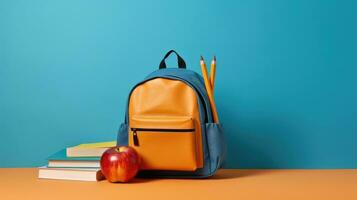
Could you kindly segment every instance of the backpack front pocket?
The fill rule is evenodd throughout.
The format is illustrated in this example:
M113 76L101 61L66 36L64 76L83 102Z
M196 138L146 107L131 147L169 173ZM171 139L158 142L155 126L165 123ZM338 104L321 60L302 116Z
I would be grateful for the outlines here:
M169 117L133 116L130 121L129 140L129 146L134 147L141 157L142 161L142 169L147 170L174 170L193 171L197 169L196 149L195 132L194 121L189 117L174 116Z

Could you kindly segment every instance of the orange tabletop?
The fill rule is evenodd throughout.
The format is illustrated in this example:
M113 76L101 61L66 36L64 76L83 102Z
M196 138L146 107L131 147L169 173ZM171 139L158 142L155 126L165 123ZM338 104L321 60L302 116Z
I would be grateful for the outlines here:
M98 199L105 200L109 199L122 200L142 199L169 200L202 199L206 200L211 199L221 200L232 199L242 200L253 199L282 199L286 200L297 199L305 200L306 199L338 199L344 200L349 199L357 200L357 170L227 170L221 170L213 177L209 179L200 179L196 180L188 179L137 179L130 183L124 184L113 184L106 181L94 182L69 181L57 180L46 180L37 178L37 169L31 168L27 169L23 168L2 168L0 171L0 200L15 199L44 199L48 200L57 199Z

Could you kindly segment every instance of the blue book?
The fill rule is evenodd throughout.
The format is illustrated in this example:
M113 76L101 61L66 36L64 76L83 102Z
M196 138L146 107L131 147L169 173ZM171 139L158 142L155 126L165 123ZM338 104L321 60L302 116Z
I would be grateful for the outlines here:
M66 149L62 149L62 150L57 152L49 157L48 158L48 167L67 168L65 167L72 168L77 168L75 167L84 168L99 168L100 166L100 157L67 157L66 153Z

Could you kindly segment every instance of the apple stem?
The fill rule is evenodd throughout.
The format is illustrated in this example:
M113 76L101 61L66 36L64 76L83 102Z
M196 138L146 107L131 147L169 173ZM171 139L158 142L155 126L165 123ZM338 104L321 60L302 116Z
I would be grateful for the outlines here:
M116 150L118 152L120 152L119 147L117 147Z

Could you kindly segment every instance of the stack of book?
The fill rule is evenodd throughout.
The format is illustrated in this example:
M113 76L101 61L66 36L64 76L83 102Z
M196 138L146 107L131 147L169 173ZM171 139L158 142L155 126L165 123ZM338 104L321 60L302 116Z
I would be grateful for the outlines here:
M111 141L109 142L91 143L81 144L73 147L69 147L58 152L54 154L48 158L48 165L39 168L39 178L50 179L72 180L91 181L98 181L104 179L104 177L100 171L100 158L103 152L109 148L116 145L116 141Z

